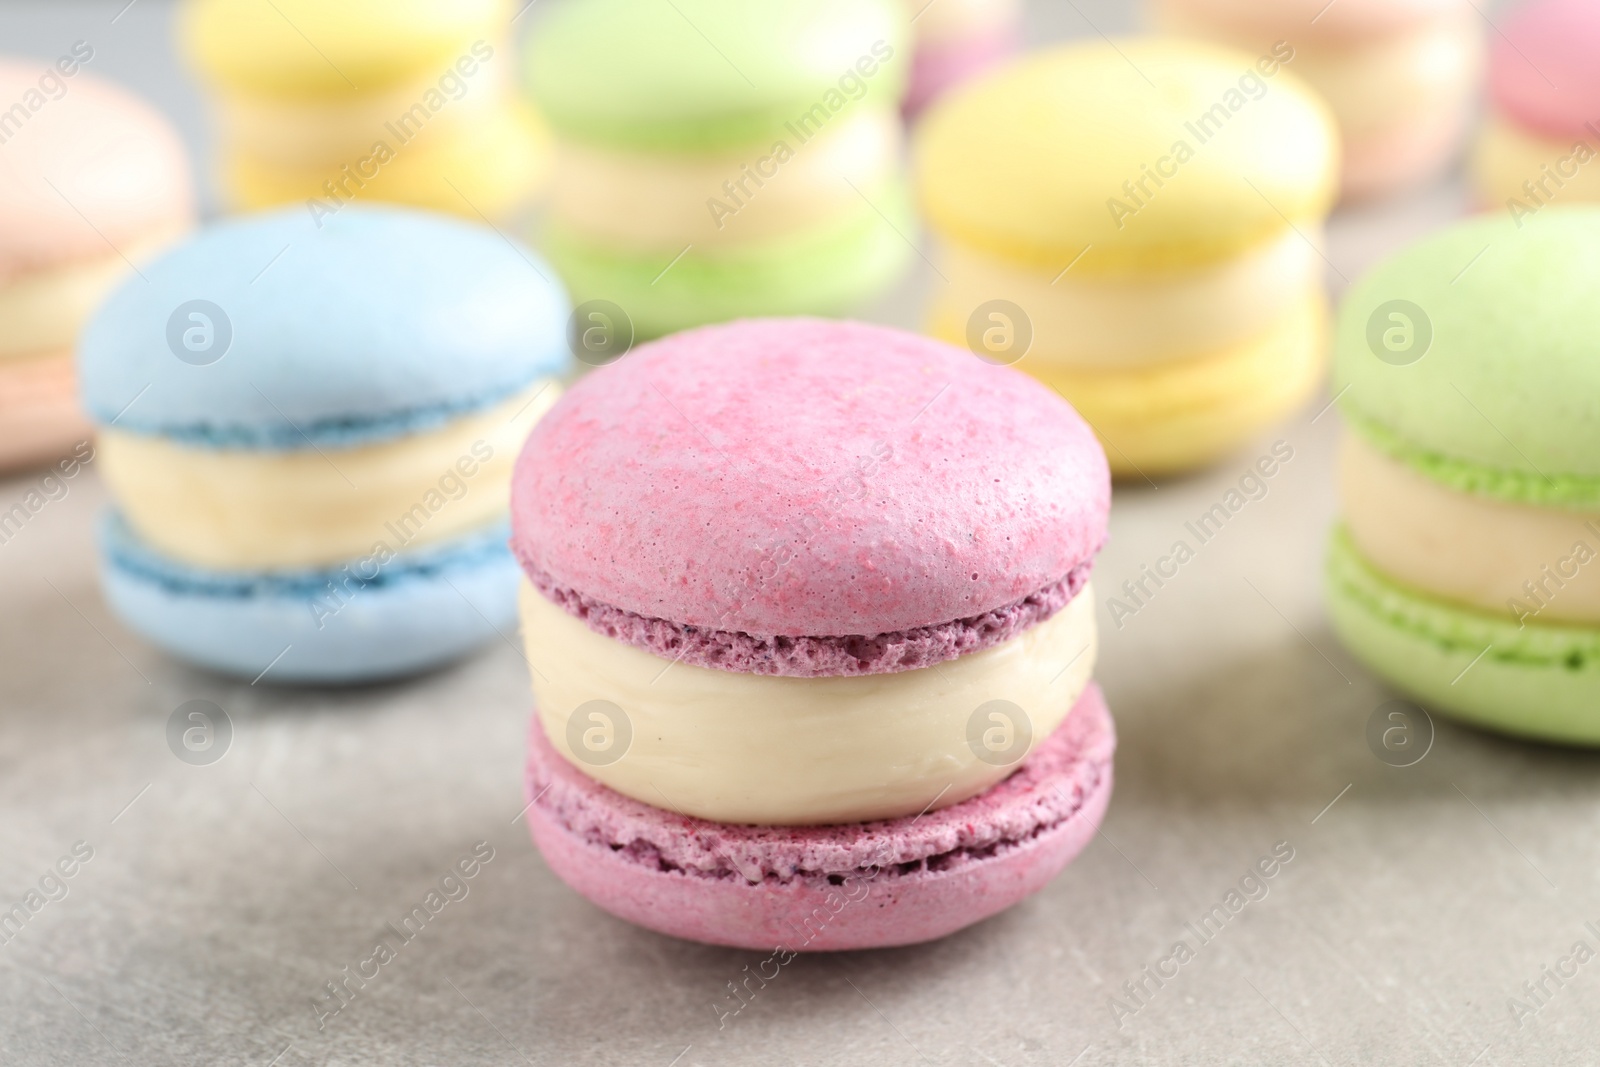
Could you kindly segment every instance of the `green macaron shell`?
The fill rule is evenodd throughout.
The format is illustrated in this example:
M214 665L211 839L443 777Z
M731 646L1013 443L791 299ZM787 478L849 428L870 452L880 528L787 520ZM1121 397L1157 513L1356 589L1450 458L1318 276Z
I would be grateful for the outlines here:
M1414 589L1381 574L1359 554L1346 529L1334 531L1326 566L1326 593L1330 617L1340 639L1365 665L1429 709L1496 731L1545 741L1600 746L1600 628L1530 622L1520 627L1514 618L1455 605Z
M1501 213L1474 218L1428 237L1379 265L1352 288L1341 311L1336 338L1333 385L1348 423L1375 446L1448 487L1510 502L1575 509L1600 509L1600 206L1549 207L1518 222Z
M565 282L576 304L600 298L618 304L631 318L637 338L646 339L703 324L745 317L844 314L885 290L902 274L912 253L915 226L905 185L899 182L873 192L873 200L831 224L779 239L724 250L692 248L674 261L673 252L648 256L603 247L551 220L540 245Z
M896 107L904 89L910 52L910 27L904 3L896 0L570 0L553 10L534 33L528 47L528 86L538 106L561 136L615 147L671 151L706 151L767 142L785 135L785 127L820 106L830 114L871 102Z

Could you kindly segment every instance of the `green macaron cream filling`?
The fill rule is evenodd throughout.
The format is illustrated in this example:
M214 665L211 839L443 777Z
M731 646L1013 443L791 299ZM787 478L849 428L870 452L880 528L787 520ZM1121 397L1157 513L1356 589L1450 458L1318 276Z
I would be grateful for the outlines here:
M534 32L528 48L528 87L538 106L561 136L593 144L661 151L703 152L782 140L801 143L837 113L869 103L897 108L909 69L910 29L906 6L898 0L573 0L556 8Z
M1600 207L1551 207L1516 221L1499 214L1473 219L1430 236L1379 265L1353 287L1346 299L1336 338L1333 387L1348 425L1376 448L1451 489L1513 503L1577 510L1600 510L1600 264Z
M1381 573L1363 558L1347 531L1341 526L1333 532L1326 564L1328 611L1341 641L1375 672L1431 707L1492 728L1539 739L1600 745L1600 628L1529 621L1521 626L1514 618L1451 604Z

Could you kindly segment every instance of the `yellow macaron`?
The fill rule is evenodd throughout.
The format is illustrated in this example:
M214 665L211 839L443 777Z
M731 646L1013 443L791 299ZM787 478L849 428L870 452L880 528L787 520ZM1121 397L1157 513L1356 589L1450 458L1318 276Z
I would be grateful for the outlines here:
M478 39L494 43L506 36L512 11L509 0L336 0L190 0L181 23L181 36L187 53L207 79L229 90L254 95L279 97L333 96L374 91L416 75L451 65L462 50Z
M1055 384L1096 427L1118 473L1184 470L1219 458L1304 402L1320 378L1327 334L1320 227L1337 194L1339 140L1328 109L1291 73L1294 51L1287 46L1257 56L1196 42L1137 38L1073 44L1039 52L949 96L925 118L916 144L916 179L947 283L935 293L930 331ZM989 350L984 322L1001 315L1010 352Z

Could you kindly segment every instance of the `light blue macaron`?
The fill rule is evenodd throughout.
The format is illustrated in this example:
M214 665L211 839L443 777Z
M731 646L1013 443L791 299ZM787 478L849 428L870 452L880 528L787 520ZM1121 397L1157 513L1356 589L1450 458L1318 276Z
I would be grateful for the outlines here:
M79 341L79 374L85 405L96 421L126 433L171 439L186 446L231 451L331 450L395 440L499 404L539 379L564 377L571 365L565 337L571 308L551 269L531 251L484 227L411 209L349 205L319 224L300 207L226 220L197 234L127 279L98 310ZM412 673L447 662L514 630L519 569L506 546L508 528L500 523L396 555L377 566L361 559L323 568L236 572L195 565L152 548L115 509L100 529L101 570L108 603L129 627L180 658L227 673L279 682L359 682Z

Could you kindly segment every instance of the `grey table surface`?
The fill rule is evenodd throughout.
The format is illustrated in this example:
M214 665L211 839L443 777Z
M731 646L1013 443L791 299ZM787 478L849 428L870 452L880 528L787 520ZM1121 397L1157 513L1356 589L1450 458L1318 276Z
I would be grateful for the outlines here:
M566 889L541 861L520 820L522 743L531 703L523 663L511 639L458 666L403 684L331 692L244 685L186 669L144 644L108 614L94 578L92 523L107 501L92 467L0 549L0 903L19 901L76 848L93 855L0 952L0 1064L808 1064L1219 1064L1226 1063L1579 1064L1599 1061L1600 962L1558 983L1542 976L1583 943L1600 949L1600 770L1595 755L1520 744L1439 722L1428 756L1406 769L1381 763L1364 740L1369 716L1393 695L1342 651L1323 619L1320 556L1336 508L1331 475L1337 415L1316 416L1326 397L1236 458L1193 478L1117 487L1110 543L1097 569L1104 645L1098 673L1120 727L1116 794L1102 835L1040 895L935 945L795 959L738 1014L724 1017L728 984L765 955L681 943L615 921ZM79 38L96 44L95 70L138 86L172 114L204 152L204 111L170 52L170 6L111 3L0 5L0 51L51 57ZM1337 216L1324 245L1335 292L1384 251L1460 213L1467 201L1458 180L1404 201ZM1114 626L1103 599L1170 547L1278 439L1294 457L1136 616ZM436 920L319 1030L316 1000L479 841L495 856ZM1140 1005L1122 990L1165 956L1280 841L1294 856L1253 901ZM235 724L230 751L209 767L180 763L165 741L169 714L191 698L216 701ZM1126 28L1133 16L1118 3L1035 5L1029 27L1037 40ZM912 327L931 281L925 269L873 315ZM39 484L24 475L0 482L0 509ZM1530 999L1523 984L1543 980L1549 995ZM1514 1017L1511 997L1537 1009Z

